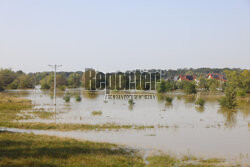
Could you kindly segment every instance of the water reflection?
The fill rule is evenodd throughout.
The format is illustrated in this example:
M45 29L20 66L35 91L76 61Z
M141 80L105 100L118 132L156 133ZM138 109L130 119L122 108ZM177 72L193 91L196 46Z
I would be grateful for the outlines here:
M237 122L236 115L237 117L237 110L221 109L219 109L218 112L219 113L223 115L225 119L225 121L224 125L229 128L232 128L236 126Z
M83 91L82 92L83 97L90 99L95 99L101 94L98 92L84 91Z
M156 94L157 100L159 103L163 103L164 101L165 95L163 94Z
M129 104L128 108L131 112L133 110L134 104Z
M205 107L203 106L197 106L195 107L196 111L197 111L201 113L205 111Z
M244 100L242 99L237 101L237 104L240 112L243 114L244 118L248 117L250 114L250 102L249 98L245 99Z
M185 95L183 96L182 96L185 101L185 103L194 103L196 99L196 95Z

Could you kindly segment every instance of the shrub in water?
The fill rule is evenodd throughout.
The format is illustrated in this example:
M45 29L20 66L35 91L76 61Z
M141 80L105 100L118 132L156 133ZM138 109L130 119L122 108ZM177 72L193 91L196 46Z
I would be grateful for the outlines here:
M63 98L65 101L66 102L70 102L70 97L71 97L70 93L67 92L64 96Z
M202 98L198 98L195 103L195 104L200 106L203 107L205 103L205 102Z
M92 114L93 116L102 115L102 111L92 111Z
M236 99L236 92L235 88L231 87L227 87L225 92L225 96L220 99L219 102L222 108L233 109L237 106Z
M133 105L134 103L133 99L129 99L128 101L129 105Z
M167 103L172 103L173 99L172 97L168 96L166 96L165 99Z
M81 101L81 97L80 94L76 94L75 97L76 101L79 101L77 102Z

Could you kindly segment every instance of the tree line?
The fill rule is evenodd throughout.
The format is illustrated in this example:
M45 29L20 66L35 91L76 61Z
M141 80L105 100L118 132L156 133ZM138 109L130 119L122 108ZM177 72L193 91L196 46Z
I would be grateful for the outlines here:
M52 72L45 72L27 73L27 74L22 71L16 71L16 72L10 69L0 69L0 91L2 91L6 89L32 89L37 85L41 85L41 89L53 89L54 79L54 73ZM81 86L83 72L78 71L80 72L58 72L56 78L57 76L57 87L61 89L63 89L67 87L70 88L76 88Z
M225 91L227 87L233 87L236 92L236 96L243 96L247 93L250 93L250 70L234 69L230 69L226 68L222 69L213 68L202 68L194 69L190 68L190 69L164 70L163 69L162 78L163 78L159 85L158 84L157 91L160 93L162 93L178 89L182 89L188 94L197 92L197 90L211 91L215 91L220 90ZM22 89L33 88L37 85L41 85L41 89L53 89L54 79L54 72L47 72L25 73L21 71L14 71L10 69L0 69L0 90L9 89ZM79 71L77 72L57 72L57 87L61 89L70 88L75 88L83 86L83 79L84 72ZM180 75L182 74L195 75L199 77L194 81L183 81L179 82L174 80L174 76ZM221 82L215 79L207 79L206 75L213 72L216 73L224 73L227 79L227 82ZM159 69L150 69L149 72L159 71Z

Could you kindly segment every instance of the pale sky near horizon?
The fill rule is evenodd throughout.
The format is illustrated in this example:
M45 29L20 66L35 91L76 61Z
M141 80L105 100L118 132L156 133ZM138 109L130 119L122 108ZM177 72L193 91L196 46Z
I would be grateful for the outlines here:
M83 71L87 66L103 71L111 71L133 69L146 69L155 68L167 69L209 67L215 68L234 67L250 69L250 0L244 0L87 0L12 0L0 0L0 68L11 68L15 70L22 70L26 72L45 71L51 70L47 64L63 64L62 71Z

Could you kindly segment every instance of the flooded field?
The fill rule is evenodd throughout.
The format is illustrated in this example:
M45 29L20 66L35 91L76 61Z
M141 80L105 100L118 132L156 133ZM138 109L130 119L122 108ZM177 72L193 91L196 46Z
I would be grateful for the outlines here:
M68 92L75 93L80 93L82 99L79 103L72 97L70 102L64 102L63 97L64 93L60 91L57 95L57 99L56 116L50 119L42 119L38 118L22 121L29 122L64 123L85 124L100 124L111 123L125 125L146 125L153 126L156 128L138 130L130 129L95 131L71 131L67 132L38 130L21 130L25 132L32 132L38 134L44 134L70 137L95 141L108 142L120 144L131 147L140 149L148 153L158 151L177 154L191 154L196 156L225 158L231 161L239 161L250 162L250 100L241 100L239 108L235 111L221 111L217 99L222 95L201 95L206 102L204 108L197 108L194 103L197 96L187 96L179 92L168 94L173 97L173 103L167 105L160 95L155 99L144 99L134 100L135 104L131 106L128 104L128 100L104 100L105 93L88 93L80 89L72 89ZM6 94L31 99L34 106L33 110L41 110L54 112L53 95L50 91L41 91L39 88L34 90L21 90L4 92ZM99 113L100 114L93 114L93 110ZM16 129L8 129L14 131L21 131Z

